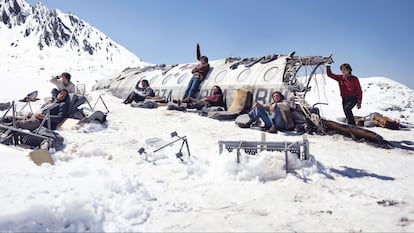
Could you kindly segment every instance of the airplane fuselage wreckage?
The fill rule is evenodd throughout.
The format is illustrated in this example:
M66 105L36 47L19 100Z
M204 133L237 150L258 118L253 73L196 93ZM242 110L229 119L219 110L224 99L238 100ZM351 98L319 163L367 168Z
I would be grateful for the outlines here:
M299 110L312 126L314 132L325 134L329 129L336 130L332 127L328 128L324 125L324 119L317 119L311 115L320 114L316 106L310 106L305 100L306 94L310 89L310 81L318 75L324 72L325 63L333 63L332 56L295 56L295 52L286 55L274 54L253 58L245 58L231 57L224 59L209 61L210 69L206 78L201 84L197 97L199 99L211 95L211 91L214 86L220 86L223 92L227 106L230 106L237 92L241 88L250 90L252 103L270 104L272 100L272 93L279 90L292 104L291 108ZM157 97L163 97L167 103L175 99L179 99L183 97L189 81L193 76L191 70L199 63L190 63L186 64L166 65L157 65L140 68L127 68L121 72L107 78L97 81L92 90L107 90L113 95L123 99L134 90L137 83L144 79L148 80ZM378 134L361 128L357 126L344 126L339 124L334 126L343 127L346 132L348 127L353 129L352 135L353 139L365 139L383 147L391 146ZM343 135L350 136L347 132ZM360 129L361 135L357 135Z
M213 86L220 86L224 93L227 104L231 104L238 88L246 88L252 91L253 97L253 102L259 102L265 104L272 102L272 91L280 91L289 99L295 95L294 92L305 92L305 86L301 83L297 82L297 74L305 69L310 78L317 73L318 68L321 65L332 61L332 57L312 56L293 56L294 52L288 55L281 55L273 54L257 58L247 58L243 59L230 57L225 59L210 61L210 70L205 80L201 83L201 87L197 97L200 98L208 96ZM164 65L158 65L141 68L128 68L113 77L97 82L93 88L94 90L101 89L107 89L114 95L121 98L125 98L129 93L135 89L135 85L139 80L147 79L154 90L156 95L165 97L168 101L182 98L189 82L193 75L191 71L198 63L190 63L192 64Z

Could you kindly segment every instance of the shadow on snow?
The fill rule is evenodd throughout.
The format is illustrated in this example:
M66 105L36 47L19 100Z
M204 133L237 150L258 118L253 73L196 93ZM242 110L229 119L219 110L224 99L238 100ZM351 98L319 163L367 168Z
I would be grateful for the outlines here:
M330 169L331 172L336 173L342 176L350 178L354 178L371 177L376 178L382 180L390 181L391 180L395 180L395 178L387 176L383 176L373 173L368 172L364 170L360 169L353 168L345 166L340 166L345 169L341 170L340 170L333 168Z

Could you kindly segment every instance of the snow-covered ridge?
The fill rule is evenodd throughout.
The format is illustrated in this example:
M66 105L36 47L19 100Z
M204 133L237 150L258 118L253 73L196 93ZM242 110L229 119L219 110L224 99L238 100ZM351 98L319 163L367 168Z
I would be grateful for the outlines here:
M148 65L135 55L86 22L80 19L75 14L67 14L55 9L50 10L39 1L35 6L31 6L23 0L0 0L0 26L2 50L0 56L5 63L22 64L28 64L33 65L36 70L47 68L44 64L59 64L61 70L104 69L121 70L127 67L139 67ZM36 57L42 64L37 65L32 63L37 62ZM65 62L59 62L63 57ZM66 63L62 66L58 63Z

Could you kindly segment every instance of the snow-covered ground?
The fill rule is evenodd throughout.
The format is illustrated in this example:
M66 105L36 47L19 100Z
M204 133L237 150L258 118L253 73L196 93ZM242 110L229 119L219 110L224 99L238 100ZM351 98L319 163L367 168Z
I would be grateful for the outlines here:
M65 139L65 149L51 152L55 165L36 166L28 157L30 150L0 145L0 232L173 232L262 232L267 231L414 232L414 149L381 149L337 135L328 136L306 135L310 143L310 161L300 161L291 153L288 161L290 173L286 174L284 154L279 152L263 152L255 156L249 156L242 151L242 162L237 164L235 151L219 153L218 140L260 141L264 135L267 141L303 141L302 135L288 133L268 134L259 131L239 128L231 121L218 121L189 113L169 111L162 107L155 109L138 109L121 104L122 100L104 92L103 97L110 111L107 128L92 124L58 131ZM119 46L104 46L93 56L81 53L67 45L61 48L53 47L37 50L38 37L33 32L29 38L22 35L28 29L44 27L29 19L28 24L2 28L0 59L0 103L20 99L33 90L38 90L41 98L49 97L52 86L48 80L64 71L71 72L74 84L85 83L89 90L95 82L129 66L149 65ZM353 111L357 115L363 116L376 112L410 123L414 122L414 91L390 79L380 77L360 78L364 93L362 109ZM312 90L306 98L311 104L321 102L329 105L320 105L322 116L334 120L343 116L337 84L326 77L319 77L312 82ZM413 148L414 135L412 129L394 131L381 128L370 128L388 140ZM181 140L155 153L151 152L171 141L170 132L187 137L191 156L184 150L183 163L175 157L180 150ZM98 30L93 38L88 38L91 44L100 43L105 36ZM93 104L101 92L88 92ZM147 158L137 152L142 146L149 153ZM42 101L32 103L33 109L38 109ZM106 110L98 101L97 109ZM68 17L58 12L63 20ZM17 102L19 111L23 103ZM114 53L113 60L107 58Z
M0 231L27 232L61 231L70 232L125 232L129 231L178 232L262 232L267 231L410 232L414 231L414 151L410 150L378 148L337 135L328 136L306 135L310 143L311 160L299 161L294 154L289 154L289 174L285 173L284 152L264 152L252 157L242 152L242 162L236 164L236 151L219 153L218 140L260 141L263 135L260 131L239 128L231 121L218 121L194 114L166 110L165 106L157 109L140 109L121 104L122 100L105 93L103 97L110 111L107 128L94 124L58 131L65 139L65 148L61 151L51 152L56 165L36 166L27 156L30 151L0 145ZM31 91L37 89L42 98L48 96L53 86L46 81L55 74L49 70L50 74L34 79L28 75L21 75L0 86L0 102L19 99ZM379 86L368 84L382 82L392 87L393 83L390 79L372 78L361 80L365 95L362 109L353 112L357 115L367 115L374 110L396 118L402 111L386 111L381 109L388 103L400 105L401 95L394 100L380 100L378 91L368 91ZM323 107L323 115L333 119L343 116L336 88L325 79L319 83L319 93L325 93L329 104ZM381 128L370 128L388 140L398 142L414 140L412 129L394 131ZM183 148L184 162L176 158L176 153L180 151L181 141L155 153L151 152L174 139L169 136L172 131L187 137L191 156ZM266 141L302 141L303 136L280 132L276 134L265 133ZM73 76L75 82L88 75L88 88L97 77L80 73ZM147 150L149 162L137 152L142 146ZM93 103L101 92L89 92ZM412 110L403 108L403 114L409 115ZM98 101L97 109L105 110ZM37 109L40 103L35 103L32 108ZM309 99L321 98L310 95Z

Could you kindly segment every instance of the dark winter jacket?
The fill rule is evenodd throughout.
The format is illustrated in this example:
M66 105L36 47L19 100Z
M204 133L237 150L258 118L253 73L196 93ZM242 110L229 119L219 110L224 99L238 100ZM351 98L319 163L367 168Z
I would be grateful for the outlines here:
M137 87L136 91L135 89L135 93L136 93L141 96L144 97L154 97L155 95L154 91L153 90L150 86L149 86L145 88L141 87Z
M56 129L57 125L58 125L64 120L68 117L68 111L69 103L66 101L62 101L64 102L58 102L51 104L52 105L42 107L42 114L46 116L46 115L49 108L50 113L51 127L52 129ZM47 120L44 126L47 127L48 125Z

